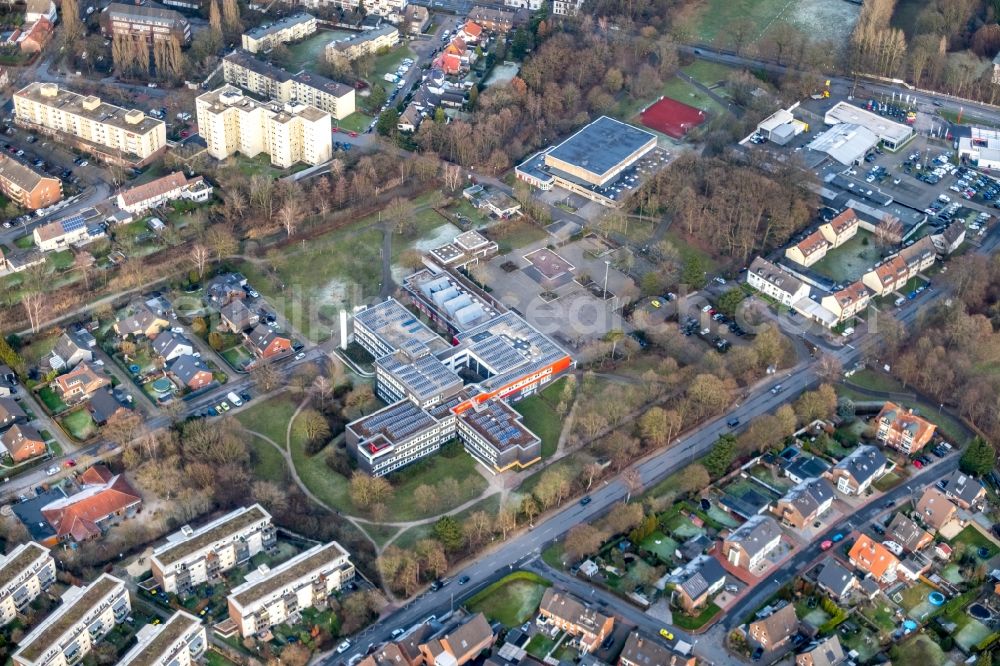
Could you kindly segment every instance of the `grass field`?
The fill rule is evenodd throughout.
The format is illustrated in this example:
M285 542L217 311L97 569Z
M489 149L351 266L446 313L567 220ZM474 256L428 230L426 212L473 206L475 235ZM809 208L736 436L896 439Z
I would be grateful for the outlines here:
M707 0L701 5L699 15L693 27L695 38L705 43L713 43L728 46L732 45L729 35L737 22L749 22L753 27L749 42L759 43L778 22L786 22L800 29L809 37L838 40L846 40L857 17L858 7L847 2L833 3L822 0L801 0L797 4L786 0Z
M727 81L729 76L736 70L721 64L702 60L696 60L691 64L681 68L684 73L708 87L712 87ZM723 96L728 96L724 87L720 86L714 91Z
M527 398L514 404L514 409L522 415L524 424L542 440L542 457L550 457L556 452L558 441L562 428L562 419L555 408L561 398L561 393L565 384L565 379L559 379L541 393Z
M722 610L713 603L709 603L697 616L690 616L677 612L672 615L673 623L678 627L687 631L698 629L703 626L717 614Z
M830 251L823 259L810 268L816 272L837 282L845 284L858 280L877 263L880 257L879 251L872 239L872 234L864 230L859 230L857 235L839 247Z
M978 530L972 525L968 525L949 542L953 547L959 544L963 544L967 547L968 551L981 560L988 560L1000 553L1000 548ZM978 551L984 547L989 555L985 558L981 557Z
M325 59L325 48L330 42L347 37L355 33L339 30L331 31L321 30L299 42L286 45L292 56L288 70L294 73L304 69L311 71L315 71L318 64Z
M45 405L51 413L58 414L66 410L67 406L56 393L52 387L47 386L40 389L37 394L39 398Z
M75 439L79 441L84 441L93 435L96 431L97 427L88 411L83 408L72 411L60 419L61 423L64 429Z
M651 552L655 553L660 560L667 564L673 561L675 551L677 547L677 542L663 534L661 531L656 531L641 543L641 547Z
M360 111L356 112L339 121L334 120L335 126L348 131L352 131L360 133L365 131L368 127L373 119L372 117ZM338 140L335 135L334 140Z
M545 589L551 584L546 580L534 574L519 571L507 576L476 595L466 604L471 612L483 612L490 621L498 621L510 628L522 624L531 618L537 610Z
M246 409L237 416L237 420L245 427L250 430L261 433L274 441L280 446L284 446L285 441L287 424L296 409L296 404L290 399L283 397L276 397L257 404L250 408Z
M288 478L285 461L281 454L269 443L264 441L258 437L251 437L248 441L250 447L255 477L281 484L286 482Z
M432 531L433 524L424 524L409 528L399 535L394 544L404 549L412 548L419 540L429 537ZM500 507L499 495L493 494L475 503L463 511L454 514L455 519L461 523L465 518L478 511L484 511L491 515L496 515Z

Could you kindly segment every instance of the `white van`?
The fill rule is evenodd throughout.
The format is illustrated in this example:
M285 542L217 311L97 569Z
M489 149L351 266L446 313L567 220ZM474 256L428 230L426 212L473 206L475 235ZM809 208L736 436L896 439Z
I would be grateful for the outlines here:
M237 407L242 406L243 402L239 396L234 392L229 392L227 395L228 400L232 403L233 406Z
M898 297L895 301L894 304L896 307L900 307L906 301L905 297L900 296L902 297Z
M842 336L846 338L846 337L850 337L854 332L854 331L853 327L848 327L842 332Z

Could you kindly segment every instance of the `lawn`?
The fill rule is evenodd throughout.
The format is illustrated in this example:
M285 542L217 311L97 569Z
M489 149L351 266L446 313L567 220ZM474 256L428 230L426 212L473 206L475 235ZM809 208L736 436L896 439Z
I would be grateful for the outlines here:
M562 638L562 634L557 634L557 639L549 638L546 634L540 633L536 633L529 641L525 647L526 651L540 660L544 660L556 645L558 638Z
M246 363L252 360L252 356L245 348L242 344L240 344L224 351L220 352L220 356L234 369L239 370L243 370Z
M278 270L274 273L260 265L243 262L240 269L271 304L283 314L292 326L314 341L320 341L329 337L334 326L336 313L341 308L348 308L366 302L378 292L381 279L380 253L383 237L381 230L368 227L377 222L377 218L368 216L350 228L331 232L304 243L297 243L280 249Z
M706 86L710 88L720 83L725 83L730 75L736 70L721 64L699 59L688 65L681 68L684 73ZM715 90L719 95L726 96L725 90L721 87Z
M1000 548L971 524L967 526L949 542L952 547L963 544L973 553L981 559L986 560L990 559L1000 553ZM980 548L985 548L988 552L988 556L984 558L979 556L978 552Z
M663 563L668 564L672 562L678 543L661 532L656 531L642 542L639 547L656 554Z
M294 44L285 44L291 55L287 69L294 73L304 69L311 71L315 71L317 63L325 60L325 48L330 42L347 37L355 33L339 30L331 31L322 30Z
M490 228L486 235L498 243L500 254L506 254L515 249L523 248L545 239L549 236L543 229L525 220L517 219L511 219Z
M97 427L90 414L85 408L80 408L69 413L60 419L61 425L72 437L78 441L84 441L96 433Z
M290 399L283 396L278 396L259 403L241 412L236 418L247 429L264 435L283 447L285 443L287 425L298 406Z
M64 251L55 252L48 255L48 261L55 271L60 271L67 270L73 266L75 261L73 253L71 250L62 250Z
M249 178L254 175L266 175L276 179L293 174L309 167L306 163L300 162L286 169L283 169L272 166L269 155L263 153L252 158L248 158L239 152L227 158L245 176Z
M945 664L945 656L939 645L925 635L921 634L895 647L893 658L893 663L906 664Z
M443 450L388 477L394 488L394 498L389 503L389 515L396 521L414 520L428 517L454 508L478 496L487 489L488 483L476 468L477 464L471 455L458 446L453 445L453 455L448 455L448 451ZM461 488L459 495L454 502L437 507L428 512L422 512L412 500L414 491L418 486L426 484L432 486L449 478L456 480Z
M208 649L205 653L203 658L206 666L236 666L236 663L220 653L212 649Z
M334 119L335 126L347 131L353 131L358 133L365 132L373 119L372 117L359 110L345 118L338 121ZM338 140L335 135L334 140Z
M902 606L908 616L917 620L921 620L936 608L928 601L928 594L934 590L930 586L922 582L918 582L900 592L901 599L898 603Z
M530 572L519 571L509 575L472 597L466 605L471 612L483 612L489 620L500 622L509 628L521 625L533 617L537 610L545 589L552 583Z
M839 247L830 251L822 260L813 265L811 269L823 276L840 283L847 284L858 280L880 260L880 253L872 239L873 235L869 232L864 230L859 230L855 236Z
M280 484L287 482L287 470L284 458L275 447L258 437L249 437L249 443L255 477Z
M58 414L69 408L56 393L52 386L47 386L40 389L37 393L39 398L50 412L54 414Z
M890 633L896 628L897 624L895 620L894 609L885 602L882 597L878 597L876 601L861 607L860 613L883 632Z
M876 489L882 492L886 492L894 488L904 481L906 477L891 471L876 481L873 485Z
M28 249L34 247L35 244L33 234L28 234L30 235L23 236L15 240L14 243L15 246L20 249Z
M562 418L557 412L551 400L546 399L545 394L539 394L524 399L514 404L514 408L523 418L524 425L537 435L542 440L542 457L547 458L555 454L562 428ZM552 385L559 388L555 393L557 404L562 388L565 384L565 379L560 379ZM550 395L548 388L545 393Z
M386 86L388 92L390 84L384 80L384 75L391 72L394 73L399 66L402 60L407 57L413 58L413 54L408 45L404 43L383 54L376 57L370 80L371 84L380 83Z
M420 524L403 531L393 543L403 549L412 549L419 540L430 537L432 532L433 524ZM491 515L496 515L500 507L499 494L493 494L473 504L464 510L454 514L453 517L460 523L477 511L483 511Z
M700 628L722 611L719 607L713 603L709 603L697 616L692 616L679 612L675 612L672 617L674 625L682 629L689 631L695 630Z

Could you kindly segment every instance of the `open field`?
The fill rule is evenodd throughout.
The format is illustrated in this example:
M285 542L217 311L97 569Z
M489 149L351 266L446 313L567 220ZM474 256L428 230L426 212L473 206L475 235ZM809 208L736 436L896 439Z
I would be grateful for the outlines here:
M281 484L287 481L287 469L283 456L270 444L257 437L251 437L248 441L253 461L254 474L257 478Z
M297 43L286 45L292 56L288 69L295 74L303 69L315 72L317 65L325 59L325 48L330 42L345 38L355 33L339 30L328 31L322 30Z
M764 40L777 23L786 22L799 29L808 36L817 39L836 40L840 43L845 43L856 20L859 9L856 5L845 2L828 2L824 0L806 0L796 3L785 0L707 0L703 5L693 27L694 37L702 42L731 46L729 35L733 26L740 22L747 22L753 26L749 41L755 45Z
M728 97L728 93L724 87L717 85L727 81L729 76L737 70L722 64L703 60L695 60L692 64L682 67L681 71L709 88L713 88L713 86L719 86L713 90L721 96Z
M347 131L352 131L360 133L365 131L374 119L361 111L357 111L341 120L332 120L335 126ZM335 134L334 141L338 140Z
M502 622L508 628L518 626L532 617L537 609L545 589L550 583L537 575L526 572L518 571L504 578L487 588L470 599L466 606L473 612L483 612L489 620Z
M560 434L562 429L562 418L556 410L566 380L563 378L555 382L541 393L524 399L514 404L514 409L522 415L524 424L542 440L542 454L544 458L551 457L556 451Z
M857 235L839 247L830 251L822 260L812 266L811 270L835 281L845 284L858 280L879 261L880 253L874 242L871 233L864 230L859 230Z
M491 515L496 515L500 507L500 503L498 494L493 494L473 504L464 510L457 513L452 516L460 523L469 516L478 511L483 511ZM411 527L400 534L394 544L404 549L413 548L418 541L431 536L433 524L424 524Z

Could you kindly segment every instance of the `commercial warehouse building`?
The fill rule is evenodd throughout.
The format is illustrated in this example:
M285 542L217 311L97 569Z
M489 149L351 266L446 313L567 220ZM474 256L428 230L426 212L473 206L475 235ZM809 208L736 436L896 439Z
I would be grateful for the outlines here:
M160 155L166 148L165 122L150 118L138 109L127 110L104 102L97 96L85 96L60 88L57 84L33 82L14 94L14 111L17 124L43 134L53 136L66 145L76 147L108 163L121 165L138 166L147 164Z
M834 105L824 116L825 123L830 126L846 123L859 126L874 134L885 148L894 152L907 143L914 135L913 128L909 125L898 123L872 112L856 106L845 101L841 101Z
M333 118L341 120L355 112L355 88L312 73L304 72L293 75L278 67L258 59L246 51L238 50L226 56L223 61L224 81L257 95L280 102L300 102L330 113Z
M222 160L237 152L249 158L264 153L270 156L271 164L279 168L287 168L298 162L314 165L330 160L332 153L332 125L330 113L299 102L276 103L262 103L245 96L237 87L227 85L214 91L204 93L196 99L197 119L200 133L206 142L210 156Z
M657 137L649 132L606 116L602 116L584 127L556 146L536 154L515 168L517 178L543 190L558 186L607 206L620 207L615 186L620 176L656 147Z
M1000 131L982 128L972 127L969 136L961 136L958 141L958 155L961 160L968 161L980 168L992 170L1000 169Z

